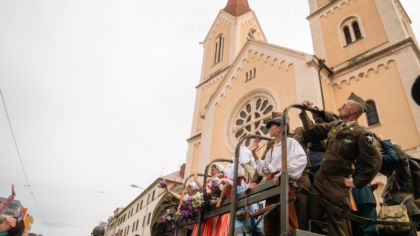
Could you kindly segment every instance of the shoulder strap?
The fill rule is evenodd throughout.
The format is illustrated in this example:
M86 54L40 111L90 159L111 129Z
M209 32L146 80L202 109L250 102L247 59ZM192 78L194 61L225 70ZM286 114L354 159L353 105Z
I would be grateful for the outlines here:
M404 199L401 203L400 205L402 205L400 206L404 205L407 200L413 196L411 193L410 195L409 195L405 198Z

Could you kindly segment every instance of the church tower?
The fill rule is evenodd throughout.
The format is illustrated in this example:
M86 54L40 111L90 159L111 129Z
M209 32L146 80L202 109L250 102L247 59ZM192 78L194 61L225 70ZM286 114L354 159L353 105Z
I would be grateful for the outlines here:
M250 39L266 42L266 38L254 12L251 10L247 0L228 0L226 5L218 14L205 38L201 43L204 49L203 57L202 70L199 83L196 87L196 95L194 113L191 136L188 140L189 144L189 158L196 157L203 153L203 148L210 148L201 146L203 140L201 136L203 132L211 133L211 125L206 129L206 125L203 125L205 114L209 101L241 50L247 41ZM187 160L187 174L192 170L197 170L200 164L197 157L192 160Z
M415 151L420 144L420 110L411 98L411 87L415 79L420 73L420 66L419 62L420 54L417 42L410 25L411 21L399 0L309 0L310 14L307 18L310 24L315 56L324 60L326 65L334 72L322 83L326 108L335 112L338 107L353 90L366 100L372 109L358 122L375 132L381 133L384 137L391 138L397 143L401 144L403 149Z

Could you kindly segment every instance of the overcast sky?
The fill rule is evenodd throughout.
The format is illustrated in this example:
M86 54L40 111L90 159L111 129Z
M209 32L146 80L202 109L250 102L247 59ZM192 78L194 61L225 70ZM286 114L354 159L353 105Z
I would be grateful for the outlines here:
M17 197L35 219L32 232L50 236L65 236L88 235L97 224L112 215L115 208L127 206L142 190L130 188L130 183L146 187L158 177L176 171L185 160L191 125L196 86L199 80L203 49L199 44L205 37L219 10L225 6L227 0L162 0L156 1L130 0L4 0L0 2L0 87L3 92L25 169L40 210L26 187L26 182L8 125L4 108L0 106L0 196L8 197L11 183L16 183ZM309 24L306 19L309 13L307 0L291 1L269 0L250 0L250 6L255 11L266 36L270 43L313 54ZM419 0L401 0L413 22L412 26L418 38L420 31Z

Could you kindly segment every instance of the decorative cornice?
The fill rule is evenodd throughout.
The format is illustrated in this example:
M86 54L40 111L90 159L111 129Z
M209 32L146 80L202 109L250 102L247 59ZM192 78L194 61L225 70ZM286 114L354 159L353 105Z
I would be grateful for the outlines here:
M203 43L210 39L211 39L211 37L215 31L217 25L222 24L226 25L230 24L235 23L235 17L227 13L222 10L220 10L217 16L205 38L202 42Z
M228 66L223 67L209 75L205 80L196 86L196 88L198 88L202 86L207 84L208 82L212 81L213 78L217 77L224 76L224 71L225 73L228 68L229 70L230 65L226 65Z
M220 98L225 95L226 89L231 87L231 80L237 78L237 72L242 70L243 61L244 62L248 60L248 53L254 53L253 57L257 56L259 61L270 62L271 66L284 67L286 68L286 72L293 64L296 59L306 61L308 56L312 57L312 55L306 54L301 52L286 48L260 41L253 40L249 40L244 46L238 56L235 60L232 65L229 69L225 77L213 94L210 97L205 107L206 110L213 102L217 105L220 101ZM276 53L282 53L284 57L279 59L278 54L274 57L271 56ZM251 48L251 46L257 46L260 48Z
M350 59L338 66L334 66L334 75L338 75L338 77L340 73L344 73L348 70L355 67L360 66L380 57L383 57L388 55L403 48L410 46L412 47L415 53L420 60L420 52L413 40L412 38L408 38L404 40L403 40L388 47L382 49L376 52L371 53L373 54L368 54L369 52L359 55Z
M382 59L366 67L359 68L358 70L353 71L350 73L342 76L336 79L332 80L332 85L338 85L339 88L341 88L342 83L346 82L349 83L351 79L356 79L356 81L358 81L363 78L367 78L369 76L369 72L372 72L377 73L380 67L385 67L383 68L388 69L390 63L395 61L395 59L391 57L387 57Z

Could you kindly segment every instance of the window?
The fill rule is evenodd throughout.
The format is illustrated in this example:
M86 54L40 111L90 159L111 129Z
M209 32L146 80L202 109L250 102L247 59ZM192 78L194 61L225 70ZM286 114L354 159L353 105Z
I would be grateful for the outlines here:
M256 77L256 68L252 68L254 69L250 69L247 73L246 71L246 78L245 82L247 82Z
M142 209L143 205L143 200L141 200L140 205L140 209Z
M355 16L351 16L343 21L340 25L340 36L342 44L343 47L349 44L359 40L363 38L363 29L361 29L359 22L361 21Z
M367 112L366 113L367 120L368 126L374 125L379 123L379 119L375 103L373 100L368 100L367 103L369 106L369 108Z
M346 25L343 30L344 30L345 40L346 38L346 43L349 44L352 42L350 31L348 27Z
M155 189L152 193L152 202L154 200L155 194Z
M144 227L145 226L146 214L143 219L142 227Z
M139 220L136 221L136 226L135 230L137 231L139 223Z
M249 134L266 135L268 134L268 130L265 127L265 122L267 118L269 118L274 107L269 99L262 97L258 97L253 99L252 99L241 109L237 115L233 129L234 136L237 142L243 137ZM249 146L251 139L248 139L244 145Z
M151 213L148 213L147 225L151 224L150 223Z
M220 34L216 39L215 45L214 56L213 65L215 65L221 61L222 61L223 57L224 39L224 38L223 34Z
M136 208L136 214L138 212L139 208L139 203L137 203Z
M352 24L353 29L355 37L356 41L357 40L361 39L361 34L359 26L357 21L354 21Z
M148 194L147 200L147 204L149 204L150 200L150 194Z

